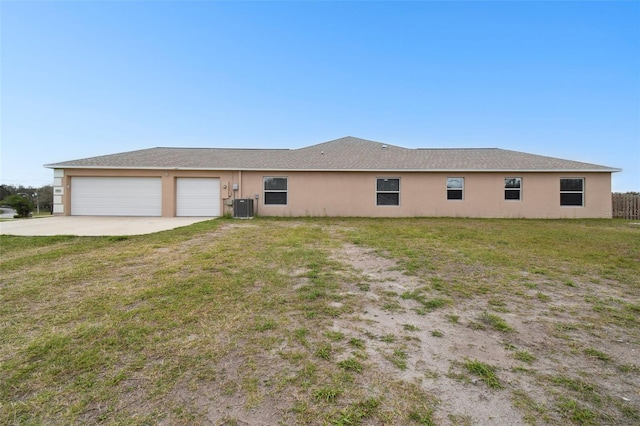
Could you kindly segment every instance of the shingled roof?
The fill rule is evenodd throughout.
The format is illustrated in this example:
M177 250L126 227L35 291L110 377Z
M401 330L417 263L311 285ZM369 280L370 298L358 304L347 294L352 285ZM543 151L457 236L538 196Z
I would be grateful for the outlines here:
M217 148L167 148L159 147L44 165L49 168L142 169L223 170L317 171L476 171L532 171L543 172L566 171L595 172L617 172L621 169L495 148L433 149L412 149L351 137L346 137L298 149L239 149Z

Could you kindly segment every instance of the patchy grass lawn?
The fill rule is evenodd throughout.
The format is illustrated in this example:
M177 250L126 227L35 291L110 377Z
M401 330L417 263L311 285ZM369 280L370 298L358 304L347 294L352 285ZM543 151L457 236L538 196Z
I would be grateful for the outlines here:
M0 424L58 424L81 423L132 424L436 424L639 424L640 415L640 226L619 220L339 219L256 219L249 221L215 220L152 235L128 237L0 237Z

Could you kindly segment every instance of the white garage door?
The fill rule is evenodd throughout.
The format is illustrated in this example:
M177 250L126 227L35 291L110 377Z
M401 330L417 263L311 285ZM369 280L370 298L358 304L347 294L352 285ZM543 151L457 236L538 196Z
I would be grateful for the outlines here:
M220 182L218 178L178 178L176 183L177 187L177 216L208 217L215 217L220 216Z
M162 185L161 178L119 177L73 177L71 183L71 215L123 216L162 216Z

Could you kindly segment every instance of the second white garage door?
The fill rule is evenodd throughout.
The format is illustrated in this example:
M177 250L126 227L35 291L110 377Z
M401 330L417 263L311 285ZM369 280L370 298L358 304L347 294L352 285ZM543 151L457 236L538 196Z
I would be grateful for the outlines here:
M218 178L177 178L176 184L177 200L177 206L176 215L186 217L215 217L220 216L220 182Z
M73 177L71 181L71 215L125 216L162 216L162 183L160 178L126 177Z

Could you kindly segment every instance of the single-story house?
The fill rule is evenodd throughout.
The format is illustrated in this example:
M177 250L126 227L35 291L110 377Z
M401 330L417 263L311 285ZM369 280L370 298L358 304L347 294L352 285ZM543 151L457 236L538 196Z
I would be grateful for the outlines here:
M351 137L343 138L298 149L153 148L44 165L54 171L54 214L66 215L151 216L219 216L233 212L234 200L252 200L253 212L263 216L324 216L413 217L438 216L530 218L611 218L611 174L621 169L495 148L481 149L412 149Z

